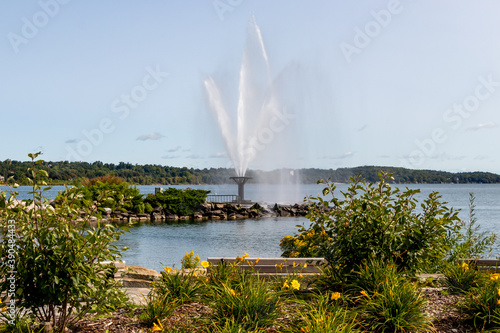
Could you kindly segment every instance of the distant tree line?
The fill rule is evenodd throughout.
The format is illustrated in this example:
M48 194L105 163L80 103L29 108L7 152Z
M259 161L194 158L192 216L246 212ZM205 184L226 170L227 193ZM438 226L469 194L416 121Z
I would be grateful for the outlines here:
M184 167L176 167L146 164L142 165L121 162L116 164L97 161L92 163L82 162L53 162L47 161L40 165L40 169L46 170L50 177L48 184L81 184L88 179L112 175L123 179L130 184L146 185L153 184L171 185L178 184L229 184L234 183L228 178L235 175L234 170L225 168L196 169ZM248 170L246 176L254 178L249 182L258 183L315 183L321 179L330 180L337 183L347 183L351 177L361 175L367 182L375 182L379 180L378 175L381 170L392 174L396 183L500 183L500 175L484 172L453 173L441 171L405 169L405 168L373 166L362 166L351 168L327 169L308 168L304 169L281 169L270 171ZM25 162L6 160L0 163L0 181L6 181L11 177L11 182L15 182L21 185L28 184L28 174L27 170L30 166L30 162Z

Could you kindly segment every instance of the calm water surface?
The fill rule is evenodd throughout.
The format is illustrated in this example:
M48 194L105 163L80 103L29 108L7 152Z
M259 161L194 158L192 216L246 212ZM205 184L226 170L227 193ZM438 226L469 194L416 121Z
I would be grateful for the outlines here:
M297 230L296 225L308 225L309 221L304 218L265 218L234 221L211 221L180 223L143 224L132 227L117 243L120 249L125 246L130 249L123 252L123 258L127 263L160 270L165 266L173 266L180 267L180 262L186 251L193 251L203 259L212 256L236 256L248 252L251 256L264 257L280 256L279 240L287 235L293 235ZM500 185L476 184L411 184L409 185L396 185L401 188L420 189L421 193L416 196L420 201L434 191L439 192L450 207L461 210L460 217L468 221L469 193L474 193L476 200L476 216L483 231L500 233ZM245 198L265 204L303 202L304 197L320 194L324 186L315 184L303 185L278 185L246 184L245 189ZM236 194L237 190L236 185L192 185L190 186L171 186L178 188L197 188L211 191L211 194ZM47 197L53 198L65 187L59 186L45 193ZM154 193L155 186L137 186L143 194ZM28 197L29 187L19 187L20 198ZM347 189L347 184L339 184L335 196L340 197L340 192ZM495 255L500 254L500 247L494 250Z

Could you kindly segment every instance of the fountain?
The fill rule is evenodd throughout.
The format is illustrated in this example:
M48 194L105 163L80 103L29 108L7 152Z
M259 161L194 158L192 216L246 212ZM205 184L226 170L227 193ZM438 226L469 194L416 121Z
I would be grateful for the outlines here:
M288 112L284 102L283 88L292 82L288 76L290 69L297 69L292 66L287 66L272 80L268 56L264 44L261 32L253 16L249 22L247 29L247 37L239 73L238 96L237 104L232 107L235 112L229 112L224 100L225 96L213 78L209 76L204 80L204 84L210 108L214 114L226 146L227 152L235 169L236 177L231 177L238 185L238 194L239 200L244 201L244 185L250 178L245 176L248 167L258 154L268 148L275 139L278 133L284 131L290 124L290 120L296 116ZM283 156L273 156L273 160L281 161ZM296 90L288 95L295 95Z
M204 82L210 106L215 115L228 152L238 177L244 177L249 164L258 152L256 141L260 130L269 126L270 120L280 106L275 95L269 65L268 57L264 45L261 33L254 16L249 21L247 32L247 39L240 70L239 85L239 94L236 112L236 127L225 107L222 93L212 77L208 77Z
M236 202L238 204L246 203L250 203L250 201L244 199L244 185L249 179L253 179L250 177L239 176L237 177L230 177L230 179L231 179L237 183L238 187L238 194Z

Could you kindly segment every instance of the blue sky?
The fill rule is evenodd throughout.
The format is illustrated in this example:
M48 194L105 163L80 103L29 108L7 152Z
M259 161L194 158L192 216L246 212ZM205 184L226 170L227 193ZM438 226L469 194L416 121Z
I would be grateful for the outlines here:
M41 0L37 1L3 1L0 5L0 103L3 145L0 149L0 159L27 160L27 153L42 150L44 160L124 162L194 167L231 167L231 162L215 116L209 105L203 81L211 76L220 89L231 117L235 117L238 95L238 83L249 23L253 14L261 31L271 71L288 116L279 126L263 125L259 151L249 165L253 169L296 168L333 168L366 165L381 165L452 171L487 171L500 173L500 156L496 145L500 143L500 19L500 1L463 1L312 1L217 0L195 1L115 1Z

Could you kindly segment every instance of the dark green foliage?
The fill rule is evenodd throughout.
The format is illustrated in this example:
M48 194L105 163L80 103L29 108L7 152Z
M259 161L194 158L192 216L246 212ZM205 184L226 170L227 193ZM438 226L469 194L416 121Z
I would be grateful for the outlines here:
M144 199L144 203L148 204L152 207L160 207L174 214L182 216L188 216L193 214L196 207L200 204L206 201L206 196L210 191L195 189L184 189L169 188L157 193L154 195L149 195Z
M46 172L37 168L41 161L34 161L39 154L29 154L33 161L29 171L33 186L33 199L22 203L32 205L24 209L12 208L16 193L12 193L8 203L9 208L1 210L0 225L2 240L0 244L0 277L11 276L10 271L15 271L16 299L19 310L25 310L40 322L52 322L55 332L62 332L67 324L76 321L87 312L92 311L98 312L102 309L109 309L122 300L124 295L116 290L117 285L113 278L108 275L110 268L102 262L116 260L120 255L119 250L111 243L117 240L123 232L110 225L103 226L98 223L96 227L87 227L89 219L97 214L94 206L86 204L78 205L78 211L84 211L83 219L79 220L75 204L79 199L77 193L69 193L61 199L59 207L52 208L42 194L46 189L41 189L40 185L45 185L43 180L39 181L38 176L46 177ZM0 283L0 292L9 291L9 280L5 279ZM15 254L12 250L8 230L15 234ZM9 228L11 223L15 223L15 229Z
M459 220L456 212L446 207L436 192L431 193L420 205L420 212L417 211L417 200L413 197L419 190L407 190L402 192L397 188L391 188L387 181L387 175L381 175L380 182L366 184L358 178L352 179L348 191L338 198L335 193L335 186L327 182L323 195L331 194L332 198L326 201L322 195L312 199L307 217L313 222L309 227L298 230L312 239L308 241L317 249L314 254L327 259L329 264L342 275L347 275L366 261L375 258L385 263L394 263L398 268L410 272L434 270L450 250L447 238L448 232L455 232L459 227ZM297 256L303 256L297 249L286 248L292 253L299 252Z
M84 207L94 205L102 213L104 208L109 208L113 211L131 211L137 213L144 213L145 208L142 197L138 189L134 186L129 186L126 182L116 180L116 178L110 182L107 181L109 177L103 177L94 181L90 180L86 184L78 186L70 187L58 194L55 201L58 203L62 202L63 198L69 195L74 196L74 204L78 207Z
M443 273L445 276L445 280L448 287L451 292L458 293L464 293L478 286L484 279L484 274L477 270L473 263L468 264L466 263L458 264L450 263L443 268Z
M60 162L45 162L39 166L50 174L51 178L46 181L52 184L79 184L86 179L109 175L114 175L122 178L130 184L161 184L165 185L178 184L233 184L229 177L234 175L234 170L222 168L198 169L174 167L148 164L142 165L120 162L119 164L105 163L98 161L92 163L64 161ZM334 182L344 183L348 182L350 178L361 174L367 181L376 182L380 172L390 173L394 175L394 182L401 183L500 183L500 175L485 172L455 173L427 170L417 170L393 167L373 166L362 166L353 168L325 169L283 169L270 171L248 170L246 175L261 183L276 183L282 181L289 183L315 183L319 179L330 179ZM0 175L6 179L12 176L16 182L22 185L28 184L26 170L29 166L29 162L6 160L0 163ZM293 170L294 177L289 172Z
M491 275L491 278L485 282L480 284L479 287L472 289L466 296L462 302L458 304L458 309L463 313L469 316L473 323L474 327L481 331L487 328L490 329L500 329L500 283L499 274Z

